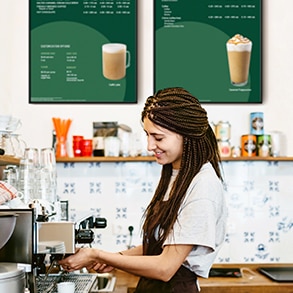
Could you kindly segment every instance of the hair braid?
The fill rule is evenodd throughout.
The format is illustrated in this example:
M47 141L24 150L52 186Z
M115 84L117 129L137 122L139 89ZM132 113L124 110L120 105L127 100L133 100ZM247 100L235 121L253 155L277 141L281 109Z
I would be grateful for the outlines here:
M160 209L159 205L167 190L170 180L172 172L172 164L163 165L161 177L153 198L146 210L146 218L143 228L146 235L152 235L157 227L160 226L158 245L162 245L167 236L170 232L177 218L177 214L191 181L205 163L210 162L215 170L218 177L222 179L219 165L220 159L217 142L213 131L208 122L207 112L202 107L198 100L187 91L182 88L169 88L159 91L153 96L148 97L142 112L142 121L146 117L156 124L160 126L183 136L184 143L180 169L170 193L168 205L168 209ZM146 239L144 239L144 245L146 250ZM152 221L156 224L151 225Z

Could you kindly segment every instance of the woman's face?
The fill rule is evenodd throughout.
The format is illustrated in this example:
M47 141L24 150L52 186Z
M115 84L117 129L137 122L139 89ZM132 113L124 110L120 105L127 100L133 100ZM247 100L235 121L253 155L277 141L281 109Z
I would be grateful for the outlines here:
M181 135L171 131L156 124L155 124L147 118L145 118L143 123L145 132L146 132L148 145L148 151L153 151L158 163L163 165L172 163L173 169L179 169L180 167L183 149L183 138Z

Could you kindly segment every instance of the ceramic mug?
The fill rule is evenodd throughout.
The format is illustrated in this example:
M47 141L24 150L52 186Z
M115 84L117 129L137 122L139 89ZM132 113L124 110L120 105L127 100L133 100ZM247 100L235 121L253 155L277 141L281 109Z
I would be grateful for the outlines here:
M58 293L74 293L75 291L75 283L71 282L61 282L57 284Z
M28 206L24 204L23 199L22 201L23 195L21 192L17 192L17 197L16 197L5 204L8 204L6 205L13 209L16 208L28 208Z

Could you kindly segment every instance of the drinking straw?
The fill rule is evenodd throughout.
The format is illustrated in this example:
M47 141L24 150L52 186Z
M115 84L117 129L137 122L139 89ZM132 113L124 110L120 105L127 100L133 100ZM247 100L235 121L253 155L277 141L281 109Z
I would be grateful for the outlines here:
M58 141L60 142L56 144L56 157L65 157L67 156L66 143L67 136L72 120L70 119L66 119L68 120L53 117L52 119L56 133L57 143Z
M62 119L53 117L52 119L56 133L56 136L61 137L67 137L68 132L72 121L71 119Z

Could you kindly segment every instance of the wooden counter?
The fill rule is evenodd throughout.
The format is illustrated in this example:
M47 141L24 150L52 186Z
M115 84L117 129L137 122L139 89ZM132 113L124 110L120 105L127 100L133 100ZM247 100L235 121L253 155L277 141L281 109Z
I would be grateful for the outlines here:
M201 293L274 293L293 293L293 283L283 283L275 282L266 277L258 272L257 268L261 266L282 266L279 264L270 265L258 264L249 265L243 264L234 264L230 265L216 265L213 267L237 267L242 269L243 276L241 278L213 277L207 279L199 278L199 281L201 289ZM139 278L135 276L118 270L115 273L117 278L116 285L114 292L117 293L133 293ZM284 266L293 266L285 264Z

